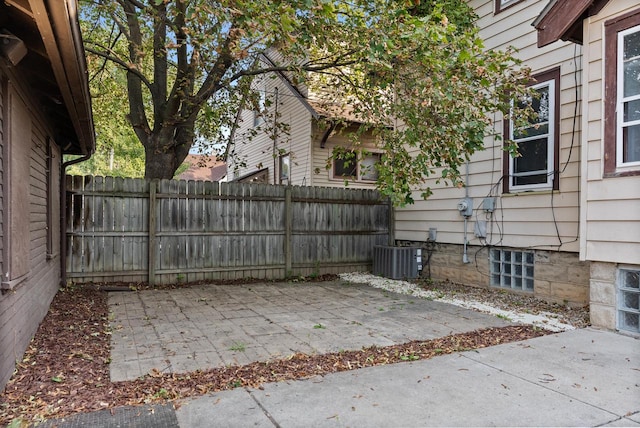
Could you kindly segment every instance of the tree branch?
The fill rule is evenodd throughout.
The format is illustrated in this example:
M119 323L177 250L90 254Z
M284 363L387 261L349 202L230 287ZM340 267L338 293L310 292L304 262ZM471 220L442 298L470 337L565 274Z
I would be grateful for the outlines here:
M115 52L109 49L94 42L89 41L85 41L85 50L104 59L115 63L122 67L126 72L135 74L150 91L151 89L151 84L145 76L134 66L113 55ZM107 52L94 49L90 47L86 46L86 44L92 44L106 50L111 51L112 54L107 53Z
M154 129L162 125L164 113L163 106L166 101L167 91L167 72L168 68L167 59L167 50L166 46L167 38L167 33L165 24L167 11L166 4L163 2L156 6L153 15L153 73L154 77L152 94L152 98L154 109Z
M127 79L127 83L129 98L129 105L130 111L129 118L136 134L142 143L146 143L151 132L144 106L141 83L147 79L141 79L141 72L132 72L128 66ZM140 52L142 52L142 34L135 8L131 3L123 2L123 6L126 16L130 35L129 44L129 54L132 64L137 67L140 63ZM153 88L149 84L148 87Z

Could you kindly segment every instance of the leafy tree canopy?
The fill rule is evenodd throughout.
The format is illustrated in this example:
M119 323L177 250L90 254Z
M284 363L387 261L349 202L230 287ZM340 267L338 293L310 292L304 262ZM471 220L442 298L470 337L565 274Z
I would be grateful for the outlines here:
M458 184L460 167L474 151L482 148L484 136L493 131L487 113L498 111L509 114L512 98L523 96L529 76L508 52L485 51L474 24L475 16L463 0L355 0L347 2L331 0L301 0L266 2L262 0L82 0L81 16L87 25L84 44L89 53L117 65L125 74L129 125L144 147L146 178L170 178L194 144L226 139L242 101L258 104L260 95L251 91L251 78L276 71L285 72L294 83L316 87L325 102L340 106L358 116L364 124L361 129L373 129L384 152L379 168L379 188L399 204L411 202L411 189L422 188L426 197L425 180L431 175ZM267 53L271 61L259 61Z
M95 128L96 132L96 151L89 160L72 165L67 171L72 175L103 175L140 178L144 176L144 149L126 119L126 113L122 107L127 98L126 83L124 77L120 71L110 63L95 57L89 57L87 62Z

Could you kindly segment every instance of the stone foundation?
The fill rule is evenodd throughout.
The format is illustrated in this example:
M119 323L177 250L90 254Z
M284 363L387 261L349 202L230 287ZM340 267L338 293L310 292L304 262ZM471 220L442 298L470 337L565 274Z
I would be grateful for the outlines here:
M594 327L604 328L613 330L617 328L616 321L616 285L617 267L615 263L597 262L592 262L590 271L591 275L590 284L590 310L591 322Z
M534 296L551 302L565 304L573 306L583 306L589 303L590 271L589 262L581 262L576 253L536 250L525 250L535 253L534 266ZM463 263L463 246L455 244L444 244L437 243L432 250L430 262L431 278L435 280L445 280L477 287L490 287L489 262L489 247L468 246L467 251L469 263ZM422 276L427 277L429 273L429 267L427 263L428 251L425 243L402 241L397 244L423 247L423 267ZM515 292L525 292L513 290Z

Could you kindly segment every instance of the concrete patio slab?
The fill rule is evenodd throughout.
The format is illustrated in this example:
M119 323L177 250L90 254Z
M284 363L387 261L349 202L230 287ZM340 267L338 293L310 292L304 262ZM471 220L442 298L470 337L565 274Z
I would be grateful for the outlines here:
M114 292L109 294L112 332L111 381L132 380L154 369L163 372L183 372L285 357L294 353L318 354L343 350L355 350L374 345L383 346L438 337L488 327L510 325L507 320L442 303L384 291L364 285L336 281L315 283L262 283L246 285L204 285L172 290L153 290L134 292Z

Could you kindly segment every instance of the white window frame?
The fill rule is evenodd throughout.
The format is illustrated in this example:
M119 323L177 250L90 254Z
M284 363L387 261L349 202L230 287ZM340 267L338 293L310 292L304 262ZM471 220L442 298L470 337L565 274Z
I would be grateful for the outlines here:
M336 170L336 161L343 161L342 159L338 159L334 158L332 164L332 168L330 174L330 178L333 180L344 180L357 182L370 183L375 183L377 180L377 173L375 179L365 178L362 169L362 160L356 160L356 173L355 177L349 176L337 176L335 172ZM375 157L377 158L376 162L380 161L381 155L382 157L382 152L376 151L370 151L365 155L365 159L371 157Z
M617 328L622 331L640 334L640 308L627 307L625 303L626 301L626 295L637 296L640 300L640 289L632 287L628 287L625 281L625 277L624 273L631 272L640 275L640 269L637 267L620 267L617 271L617 303L616 307L617 317ZM626 325L624 318L625 313L637 317L638 326L635 330Z
M525 143L528 141L536 140L546 136L547 140L547 157L546 182L533 184L521 185L515 185L512 181L513 177L529 175L538 175L542 173L541 171L522 173L517 173L514 171L516 158L509 156L509 191L516 192L534 190L549 190L553 189L555 161L554 157L555 151L555 129L556 125L555 120L556 83L554 79L550 79L530 87L535 90L547 86L549 87L549 108L548 133L517 139L514 138L515 128L512 120L509 127L509 139L517 143Z
M640 93L624 98L624 89L624 36L635 33L640 32L640 25L622 31L618 32L617 48L618 50L616 59L617 65L617 87L616 118L616 168L622 171L626 169L637 169L640 165L640 161L628 162L624 162L623 157L624 152L623 128L636 125L640 125L640 119L624 123L624 104L631 101L640 100Z
M524 0L496 0L495 5L495 9L494 13L499 13L508 8Z
M291 174L291 160L290 155L288 152L287 154L281 155L279 159L279 184L287 185L290 184Z

